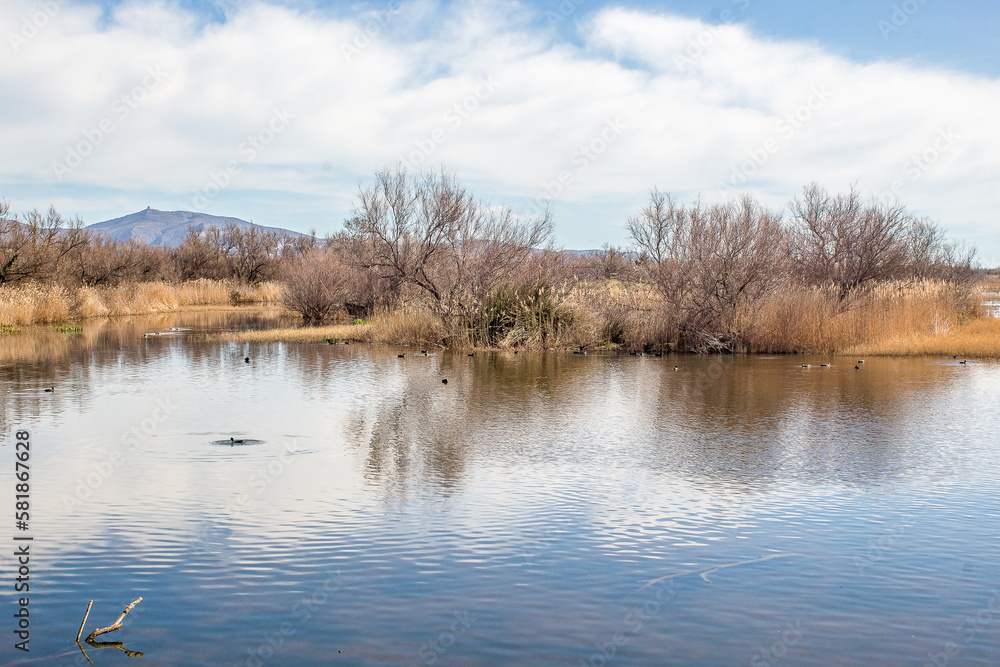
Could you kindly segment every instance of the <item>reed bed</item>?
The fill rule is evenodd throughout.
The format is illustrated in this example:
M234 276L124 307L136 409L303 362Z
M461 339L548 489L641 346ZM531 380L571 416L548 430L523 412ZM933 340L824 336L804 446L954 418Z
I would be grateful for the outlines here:
M917 283L886 283L841 302L833 289L803 287L775 293L754 313L745 319L744 347L747 352L776 353L852 353L866 349L882 349L881 354L894 354L891 350L898 346L901 354L911 354L909 341L938 339L974 321L988 320L977 292L938 281L924 281ZM994 353L1000 349L1000 341L994 341Z
M888 282L842 301L835 288L789 287L771 294L751 312L741 313L731 325L741 353L815 353L861 355L939 355L986 358L1000 358L1000 319L988 316L983 307L979 290L931 280L919 282ZM562 319L569 324L555 336L542 337L518 330L515 342L509 334L498 339L491 347L519 347L541 349L625 349L665 350L676 333L667 305L656 292L636 283L603 280L579 284L570 290L558 292L558 307L569 314ZM463 329L452 329L420 303L405 308L381 313L362 323L286 328L216 335L220 339L249 342L346 340L373 343L464 347L483 346L481 338Z
M449 335L442 321L430 313L419 309L378 313L370 319L353 323L345 323L315 326L286 327L249 331L220 333L207 336L207 340L227 340L256 343L283 341L294 342L350 341L378 344L443 346L449 344Z
M113 287L88 287L68 288L56 284L31 283L14 287L4 285L0 286L0 324L24 326L36 324L55 324L90 318L170 312L194 306L212 306L277 303L281 298L281 284L273 282L249 285L230 280L215 280L201 279L182 283L160 282L128 283Z

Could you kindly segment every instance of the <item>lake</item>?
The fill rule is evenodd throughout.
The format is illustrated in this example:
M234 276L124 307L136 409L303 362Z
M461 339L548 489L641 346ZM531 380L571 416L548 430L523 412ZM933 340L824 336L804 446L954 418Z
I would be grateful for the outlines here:
M474 665L483 664L624 665L996 665L1000 651L1000 365L976 360L871 358L813 357L670 357L524 352L475 353L350 345L217 342L203 333L276 326L275 313L202 312L86 324L82 333L33 332L0 338L3 446L0 497L14 510L15 432L30 431L30 528L18 532L9 513L3 561L6 607L0 663L86 665L75 639L89 599L94 601L85 632L112 623L128 602L143 597L118 630L99 638L142 653L142 665ZM15 544L30 535L30 654L15 650ZM120 648L83 646L96 665L135 663Z

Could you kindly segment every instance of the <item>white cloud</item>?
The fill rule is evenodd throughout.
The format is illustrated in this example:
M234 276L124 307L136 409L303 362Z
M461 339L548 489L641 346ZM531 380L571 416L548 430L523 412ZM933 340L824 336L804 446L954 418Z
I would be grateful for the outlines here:
M838 190L855 181L867 192L882 192L899 181L902 200L971 239L989 244L1000 194L1000 138L992 116L1000 97L996 80L895 62L860 64L832 55L815 44L768 40L736 22L715 27L699 21L618 8L578 13L580 45L557 41L529 9L511 2L475 2L460 10L418 1L346 18L251 2L229 10L226 23L209 24L169 3L121 5L107 21L93 6L65 3L29 39L13 40L40 5L24 0L9 0L0 22L6 52L0 62L0 84L9 103L0 108L0 187L16 207L44 206L72 192L86 210L86 191L155 194L187 201L231 161L239 163L229 193L268 192L282 209L293 194L344 212L357 182L381 165L424 153L430 165L445 164L494 200L536 196L568 173L559 199L582 210L592 201L626 210L638 206L653 185L685 195L725 196L718 188L731 179L780 206L813 179ZM559 228L568 246L585 237L620 242L620 220L583 219ZM287 110L295 119L247 163L240 145L265 129L275 110ZM66 162L67 151L98 136L103 135L79 166L57 178L53 165ZM12 192L24 185L46 200L20 202ZM600 138L610 122L624 128L603 145ZM165 73L150 87L149 70ZM593 160L579 150L593 141ZM266 199L258 221L269 220ZM938 133L955 137L945 147Z

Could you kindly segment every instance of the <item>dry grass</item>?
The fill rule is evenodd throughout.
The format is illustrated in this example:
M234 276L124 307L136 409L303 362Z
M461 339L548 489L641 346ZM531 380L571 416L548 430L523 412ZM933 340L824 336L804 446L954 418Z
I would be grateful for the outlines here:
M991 286L979 285L972 291L932 280L916 284L888 283L841 303L833 289L794 287L773 294L753 312L741 314L733 324L742 351L753 353L826 353L860 355L934 355L1000 359L1000 318L989 317L982 306L980 291ZM110 316L163 313L206 309L227 310L241 303L279 303L281 296L280 284L269 283L253 288L225 281L202 280L179 284L157 282L126 285L114 288L81 288L73 290L47 285L31 285L15 288L0 286L0 324L7 325L4 332L14 332L12 328ZM664 303L656 293L633 283L606 280L580 283L559 299L572 313L572 323L557 341L548 341L548 345L661 349L673 334ZM291 327L215 335L211 338L251 342L347 340L368 343L463 347L471 345L467 333L450 331L442 320L417 303L391 312L381 312L365 323Z
M994 318L986 317L977 292L934 281L925 281L917 284L887 283L841 304L832 290L805 288L786 291L772 296L764 306L744 323L745 348L751 352L777 353L803 352L852 354L867 350L867 354L920 354L930 340L959 340L958 332L980 322L988 330ZM1000 352L1000 339L992 343L992 356ZM987 340L974 349L991 349ZM957 350L950 354L963 354Z
M963 358L1000 358L1000 318L985 317L949 329L939 333L919 334L864 343L847 348L844 352L851 355L884 356L957 356Z
M230 281L199 280L182 283L152 282L127 284L106 288L84 287L69 289L52 284L30 284L16 287L0 286L0 323L13 325L52 324L97 317L170 312L193 306L214 306L278 302L281 297L281 288L279 283L266 283L250 286Z
M321 342L327 339L382 344L396 344L442 346L448 342L449 336L440 319L423 310L401 311L377 314L371 320L358 324L337 324L321 326L307 326L214 334L208 337L209 340L231 340L254 343L279 341L298 342Z
M1000 275L990 275L981 280L977 287L979 291L989 293L1000 293Z

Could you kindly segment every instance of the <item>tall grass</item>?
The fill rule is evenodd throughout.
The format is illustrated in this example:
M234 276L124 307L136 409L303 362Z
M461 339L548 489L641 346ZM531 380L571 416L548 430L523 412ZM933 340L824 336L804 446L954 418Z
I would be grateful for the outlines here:
M0 323L14 325L53 324L86 318L168 312L191 306L219 306L246 303L274 303L281 299L281 288L279 283L263 283L253 286L234 281L201 279L182 283L155 282L141 283L128 283L113 287L89 287L69 288L50 283L30 283L13 287L5 285L0 286Z
M232 340L257 343L278 341L319 342L328 340L361 342L378 344L444 346L452 344L451 335L440 318L425 310L397 310L376 314L372 319L354 324L333 324L322 326L305 326L216 334L209 336L209 340Z
M912 340L919 339L940 338L956 328L985 316L978 294L967 288L937 281L923 281L914 284L910 283L889 282L841 301L834 288L801 287L773 295L763 303L760 309L747 316L744 324L743 345L745 351L771 353L818 352L833 353L866 349L878 345L908 349Z

